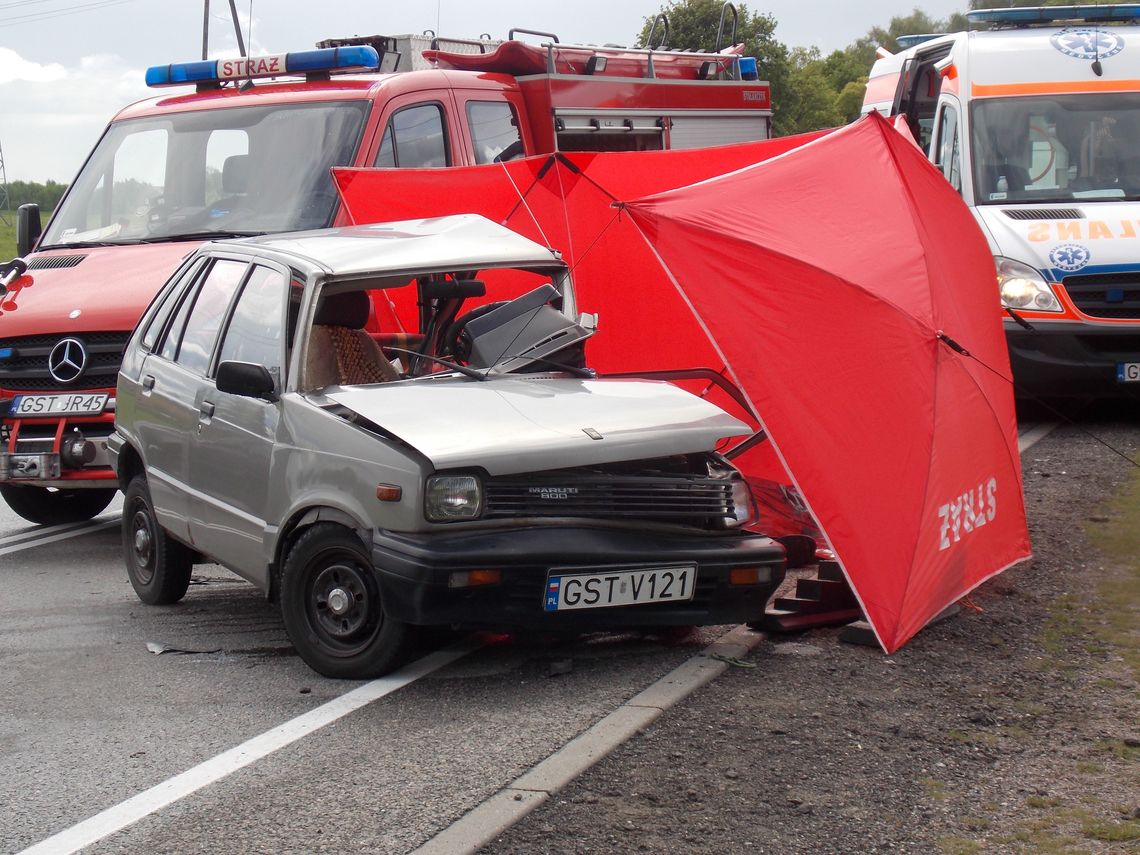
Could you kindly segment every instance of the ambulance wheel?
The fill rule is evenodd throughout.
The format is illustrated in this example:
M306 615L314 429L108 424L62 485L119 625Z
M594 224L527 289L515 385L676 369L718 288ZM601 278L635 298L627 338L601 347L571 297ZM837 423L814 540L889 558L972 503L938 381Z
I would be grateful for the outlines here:
M31 522L45 525L85 521L99 514L111 503L117 489L59 489L11 484L2 484L0 488L0 494L8 505L17 515Z
M157 521L144 475L136 475L126 489L122 519L122 538L124 557L130 582L140 600L151 605L163 605L175 603L183 598L189 586L195 553L187 547L170 537Z
M303 660L314 670L327 677L351 679L368 679L388 673L398 665L409 647L412 632L407 624L385 614L380 588L369 556L359 538L349 529L333 523L318 523L304 532L290 550L283 567L280 588L281 611L287 634Z

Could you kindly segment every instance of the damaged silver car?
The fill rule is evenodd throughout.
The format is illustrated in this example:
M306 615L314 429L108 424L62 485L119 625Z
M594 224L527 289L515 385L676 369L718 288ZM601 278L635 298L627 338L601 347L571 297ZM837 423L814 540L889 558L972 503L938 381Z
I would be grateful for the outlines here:
M397 667L417 625L578 630L739 622L759 617L784 572L784 550L769 538L742 531L753 511L747 484L716 447L750 429L715 406L664 382L597 378L587 366L584 347L598 320L577 310L569 271L558 254L478 216L468 215L205 244L189 257L155 298L127 345L117 390L117 426L109 446L125 495L123 548L130 581L143 602L165 605L185 596L195 562L218 562L279 600L287 634L306 663L327 676L363 679Z

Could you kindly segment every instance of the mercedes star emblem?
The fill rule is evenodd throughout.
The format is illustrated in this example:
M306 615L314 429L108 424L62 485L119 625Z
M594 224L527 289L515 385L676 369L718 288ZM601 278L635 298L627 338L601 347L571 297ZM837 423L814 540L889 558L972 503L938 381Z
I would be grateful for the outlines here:
M82 342L73 338L65 338L58 342L49 354L48 363L49 372L56 381L65 384L73 382L79 378L87 364L88 354Z

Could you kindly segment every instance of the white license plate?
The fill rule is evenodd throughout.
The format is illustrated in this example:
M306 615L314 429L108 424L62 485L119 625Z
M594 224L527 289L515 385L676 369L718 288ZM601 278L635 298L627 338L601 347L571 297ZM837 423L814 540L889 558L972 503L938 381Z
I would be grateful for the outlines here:
M560 568L552 570L548 578L544 600L544 608L547 612L581 609L588 609L661 602L687 601L693 598L695 587L696 565L686 564L631 570L595 571L588 573L574 572L575 568Z
M75 393L58 395L18 395L12 402L9 413L13 417L47 417L61 415L83 414L87 415L102 413L108 400L108 394L89 394Z
M1140 382L1140 363L1118 363L1117 368L1117 381L1122 383L1133 382Z

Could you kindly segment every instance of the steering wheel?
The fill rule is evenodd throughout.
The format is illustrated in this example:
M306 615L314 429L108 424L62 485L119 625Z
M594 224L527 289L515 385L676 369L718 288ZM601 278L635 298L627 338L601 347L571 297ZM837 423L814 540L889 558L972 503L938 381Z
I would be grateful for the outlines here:
M448 327L440 341L439 350L439 356L450 356L457 364L466 365L470 360L473 342L469 333L466 329L467 323L492 311L504 305L510 301L497 301L478 306L458 316Z

